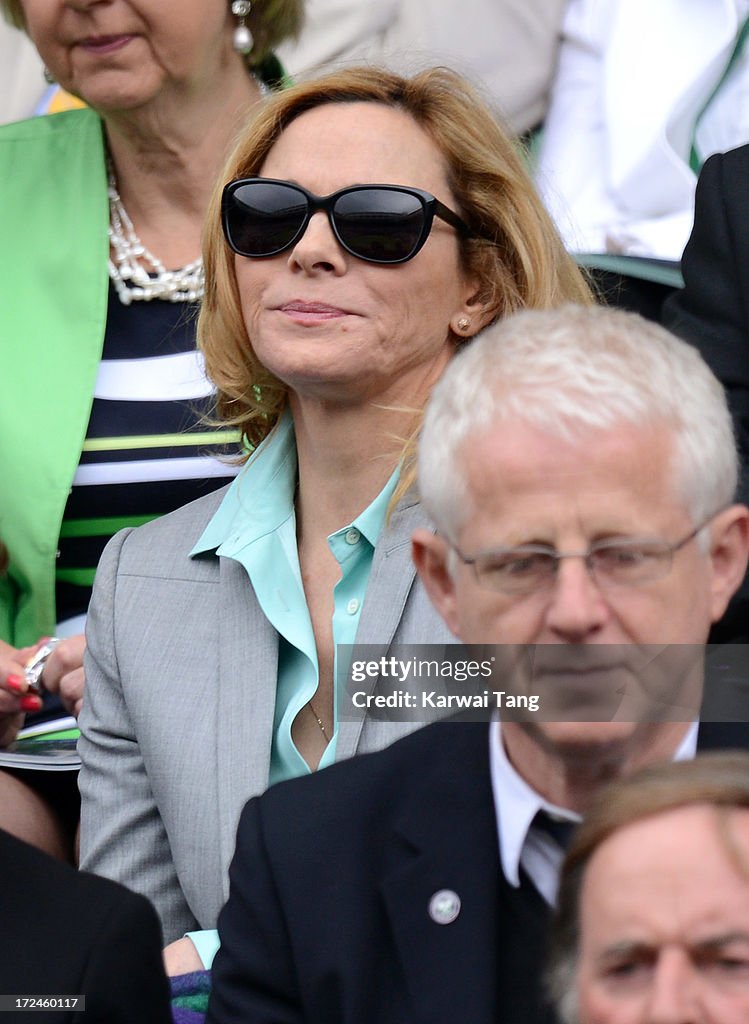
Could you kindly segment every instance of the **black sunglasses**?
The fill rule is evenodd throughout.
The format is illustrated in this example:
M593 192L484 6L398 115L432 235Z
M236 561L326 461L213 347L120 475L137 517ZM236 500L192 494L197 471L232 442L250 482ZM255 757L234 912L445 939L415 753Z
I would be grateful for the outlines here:
M365 261L382 264L398 264L412 259L427 241L435 215L452 226L462 235L475 235L460 217L429 193L415 188L396 185L354 185L320 198L300 186L286 181L264 178L245 178L232 181L224 187L222 199L222 223L226 240L234 252L244 257L257 258L274 256L291 248L304 233L313 214L321 210L326 212L336 239L347 252Z

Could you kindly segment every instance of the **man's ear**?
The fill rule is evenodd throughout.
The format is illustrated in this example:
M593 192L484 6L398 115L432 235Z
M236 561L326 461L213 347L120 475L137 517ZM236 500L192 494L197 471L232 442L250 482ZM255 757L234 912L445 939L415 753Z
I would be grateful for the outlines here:
M749 556L749 508L743 505L733 505L713 518L710 528L710 556L712 567L711 596L711 621L716 622L722 617L730 599L742 583L745 575Z
M448 566L449 547L445 539L425 529L419 529L414 532L412 539L412 557L420 578L434 606L454 636L460 640L455 583Z

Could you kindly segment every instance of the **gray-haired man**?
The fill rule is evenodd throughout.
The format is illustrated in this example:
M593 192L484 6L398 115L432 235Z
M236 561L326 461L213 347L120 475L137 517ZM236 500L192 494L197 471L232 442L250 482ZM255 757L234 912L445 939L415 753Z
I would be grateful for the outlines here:
M627 313L572 308L517 314L490 328L451 362L430 401L420 446L419 487L438 531L414 536L415 562L437 608L456 637L467 644L507 645L509 670L560 714L528 715L524 721L437 724L376 753L270 790L247 806L240 824L229 901L218 923L222 939L208 1021L225 1024L232 1020L372 1024L408 1021L526 1024L547 1018L539 984L546 929L561 860L560 825L577 820L601 785L648 762L692 757L699 738L695 714L702 682L702 644L744 574L749 544L749 510L731 503L736 482L736 453L723 392L695 351L657 327ZM650 715L639 712L653 705L685 713ZM613 702L613 722L593 713Z

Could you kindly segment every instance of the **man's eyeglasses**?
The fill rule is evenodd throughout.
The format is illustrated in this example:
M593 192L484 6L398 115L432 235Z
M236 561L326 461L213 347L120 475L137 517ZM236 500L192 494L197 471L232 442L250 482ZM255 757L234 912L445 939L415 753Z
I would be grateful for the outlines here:
M670 572L675 554L693 539L710 522L711 516L674 544L663 540L629 538L596 541L584 552L559 552L545 545L531 544L485 552L472 557L465 556L454 544L450 545L463 562L471 566L479 585L485 589L510 596L521 596L548 589L554 584L561 560L569 558L582 558L589 573L599 586L626 586L647 583L663 578Z
M382 264L396 264L410 260L418 253L428 238L435 215L466 236L475 234L460 217L429 193L415 188L393 185L353 185L324 197L316 196L302 187L285 181L257 177L234 180L225 186L222 197L222 225L227 242L236 254L251 258L272 257L291 248L304 233L313 214L321 210L326 212L333 232L338 242L347 252L365 261Z

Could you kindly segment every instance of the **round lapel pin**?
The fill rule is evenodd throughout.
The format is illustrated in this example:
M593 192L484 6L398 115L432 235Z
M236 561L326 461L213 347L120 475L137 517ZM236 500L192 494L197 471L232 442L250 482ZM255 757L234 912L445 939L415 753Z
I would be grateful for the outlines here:
M434 893L429 901L428 912L431 919L437 924L446 925L454 922L460 913L461 905L460 898L456 892L448 889L443 889Z

